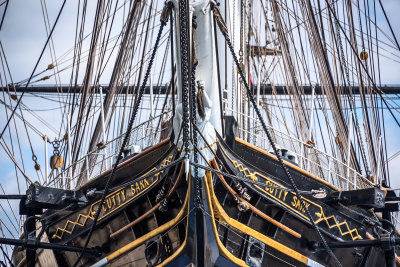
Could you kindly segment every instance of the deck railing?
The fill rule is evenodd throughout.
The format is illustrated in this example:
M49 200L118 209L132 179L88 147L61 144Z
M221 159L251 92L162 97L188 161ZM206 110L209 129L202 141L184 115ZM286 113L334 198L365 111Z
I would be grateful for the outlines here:
M52 186L60 188L74 188L79 178L86 180L92 179L111 168L115 162L125 134L122 134L98 148L88 153L75 162L64 169L48 182L45 186ZM160 117L168 115L169 112L165 112L161 114L141 123L132 129L128 143L125 149L128 155L139 152L150 146L154 145L160 141L160 135L163 129L161 123L158 125Z
M347 190L370 187L374 184L355 169L327 153L275 128L268 126L276 143L280 149L286 149L290 155L295 156L295 161L287 160L314 175L343 190ZM85 155L71 165L66 168L46 185L66 188L73 188L76 182L79 177L85 176L85 180L90 180L113 166L114 165L124 134L104 144L106 145ZM132 130L127 149L135 153L160 141L161 124L156 131L158 121L160 117L167 114L163 113L138 125ZM243 114L234 112L241 116L245 116L249 120L251 127L249 132L249 129L238 128L239 137L242 137L246 141L268 152L272 152L272 148L258 120Z
M314 175L343 190L348 190L364 188L374 186L374 184L356 170L333 156L290 135L272 127L267 126L273 135L274 141L281 149L287 149L288 153L296 157L296 161L287 160ZM94 178L112 167L115 162L117 154L120 148L124 134L106 143L103 147L90 152L63 170L45 185L61 188L74 188L78 179L83 176L89 180ZM133 152L138 152L159 142L162 129L161 124L156 128L160 117L167 115L170 112L165 112L153 118L143 122L138 125L132 130L127 149ZM248 129L238 128L239 137L252 144L268 152L272 152L272 148L258 120L235 111L236 114L248 118L252 126L249 131ZM392 217L395 225L400 226L399 213L394 213Z
M272 127L267 126L271 133L275 143L281 150L283 149L288 150L288 155L295 156L295 160L287 160L314 175L343 190L350 190L370 187L374 185L372 182L353 168L335 157L308 144L297 138ZM238 127L238 134L240 138L268 152L272 152L272 147L269 142L266 135L262 129L259 120L242 113L230 110L227 110L235 115L243 116L247 119L251 127L245 129Z

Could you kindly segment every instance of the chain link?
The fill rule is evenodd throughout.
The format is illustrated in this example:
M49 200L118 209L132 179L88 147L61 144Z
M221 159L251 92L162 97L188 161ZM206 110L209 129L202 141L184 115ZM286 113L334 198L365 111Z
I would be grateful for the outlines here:
M195 73L197 65L198 64L194 64L192 67L191 78L191 83L192 89L191 87L192 97L192 123L196 125L197 125L197 117L196 119L197 112L196 89ZM195 179L195 206L198 207L201 205L200 186L200 179L198 173L198 168L199 167L195 166L195 171L194 175ZM193 144L195 148L198 148L198 138L197 131L192 127ZM197 149L194 149L193 154L194 152L194 161L197 165L198 161L198 153Z
M196 72L197 63L194 63L192 67L191 75L191 79L192 109L192 123L197 126L197 106L196 91L195 70ZM195 189L195 207L197 208L201 206L200 185L200 179L198 173L198 168L196 165L194 169L195 171L194 175ZM195 148L198 148L198 138L197 131L192 127L193 144ZM194 161L197 165L198 161L198 153L197 149L194 149L193 154L194 152Z
M192 23L192 58L191 81L191 87L192 119L192 124L197 126L197 107L196 90L197 86L196 85L195 74L198 63L196 55L195 46L195 36L197 27L196 18L197 17L193 16ZM194 203L196 208L201 207L202 202L200 192L200 179L198 173L198 168L199 167L195 166L194 171L194 179L195 195L195 199ZM198 164L198 154L197 150L198 146L198 140L197 131L192 126L192 132L194 151L193 150L194 156L194 162Z
M53 146L53 155L58 155L59 157L60 153L59 149L60 145L60 141L56 140L55 140L52 142L51 143Z
M296 194L299 198L301 205L304 209L313 227L316 231L328 253L334 260L337 266L342 266L341 264L333 252L329 247L326 241L318 227L315 223L309 210L308 210L296 184L293 179L287 167L284 163L280 155L277 150L277 148L267 127L259 109L258 108L255 102L254 97L252 94L238 59L236 55L232 44L227 32L221 31L225 39L233 58L247 92L247 95L253 106L256 112L257 116L260 121L264 131L266 135L281 166L289 180Z
M105 200L106 195L108 194L111 181L116 171L117 167L121 160L123 151L129 139L130 135L137 113L139 109L142 98L150 73L153 64L157 49L161 40L161 36L163 29L167 22L162 17L161 21L161 25L158 32L153 50L151 54L150 58L145 75L136 99L128 125L127 130L125 135L112 171L106 182L101 199L100 200L99 205L96 211L94 219L89 232L84 246L79 256L75 262L74 267L77 266L82 256L86 250L92 235L93 231L96 226L100 213L101 208ZM170 8L170 6L166 6L165 8Z
M189 129L189 84L189 71L188 67L189 63L188 42L187 14L186 6L187 4L186 0L179 0L179 11L180 33L180 41L181 63L181 73L182 89L182 93L183 117L183 140L185 153L188 153L189 149L189 140L190 136Z
M235 91L234 93L233 89L236 88L236 78L235 80L236 75L235 68L233 64L232 65L232 86L231 101L232 115L234 115L235 105L234 97ZM235 29L234 31L236 24L235 26L236 19L235 21L236 13L236 0L233 0L233 15L232 24L233 28L232 32L233 38L233 46L235 43ZM215 13L214 14L215 16Z
M244 38L244 23L245 19L243 14L244 12L244 0L241 0L240 3L240 39L239 59L239 61L242 67L243 61L243 56Z

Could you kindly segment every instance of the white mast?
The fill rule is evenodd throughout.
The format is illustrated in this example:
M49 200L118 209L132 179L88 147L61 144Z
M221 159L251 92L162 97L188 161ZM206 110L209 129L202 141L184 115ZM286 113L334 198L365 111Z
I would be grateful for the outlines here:
M197 28L194 41L196 49L196 53L198 60L198 65L196 69L196 81L203 80L205 85L204 89L213 103L212 108L210 122L218 133L222 134L221 118L221 114L219 102L221 101L219 92L217 67L216 62L216 51L214 39L213 16L210 4L214 1L206 0L192 0L189 5L189 32L190 30L189 36L191 36L192 27L191 22L193 16L196 16ZM180 79L180 72L179 68L180 64L179 31L179 17L176 15L174 20L175 24L175 43L176 53L175 57L177 62L178 84L178 103L182 102L181 86ZM179 12L176 7L178 6L177 1L173 1L175 8L175 13Z
M222 101L220 98L218 82L218 75L216 62L217 58L215 43L213 16L210 5L211 1L207 0L199 0L197 1L192 1L191 4L194 10L194 15L196 16L197 28L195 36L195 40L196 52L198 60L198 65L196 71L196 80L203 80L205 84L205 90L210 98L213 102L211 114L210 122L218 133L222 134L221 129L221 112L219 103Z

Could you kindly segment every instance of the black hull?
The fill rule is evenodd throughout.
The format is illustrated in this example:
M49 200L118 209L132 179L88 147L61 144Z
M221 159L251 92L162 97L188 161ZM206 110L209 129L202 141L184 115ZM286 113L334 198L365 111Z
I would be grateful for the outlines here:
M123 265L132 266L155 265L186 266L192 263L197 266L220 266L241 265L264 266L334 266L334 262L325 251L315 252L312 248L313 241L320 241L301 207L296 202L296 194L286 190L291 188L275 157L237 139L233 151L220 138L215 158L210 164L210 169L200 183L201 205L197 208L194 197L196 193L193 178L185 173L184 160L180 160L180 154L168 140L124 162L120 165L112 183L112 187L100 214L100 218L88 247L101 247L102 255L98 257L84 255L79 266L102 265L117 266ZM365 219L373 215L361 207L350 207L356 212L307 196L305 200L327 242L362 240L374 238L371 226ZM72 212L48 211L43 217L53 214L47 221L48 228L46 232L49 242L83 247L99 200L98 196L93 198L91 204ZM384 251L379 248L348 248L332 250L343 266L386 266ZM324 189L328 194L337 190L333 186L288 163L289 170L300 190ZM46 251L46 257L60 266L72 266L80 254L70 252ZM94 188L102 191L108 172L78 189L84 193ZM16 247L13 257L16 266L23 261L25 251ZM229 176L220 175L219 171L241 178L240 182ZM42 266L48 266L40 255L39 251L38 262Z

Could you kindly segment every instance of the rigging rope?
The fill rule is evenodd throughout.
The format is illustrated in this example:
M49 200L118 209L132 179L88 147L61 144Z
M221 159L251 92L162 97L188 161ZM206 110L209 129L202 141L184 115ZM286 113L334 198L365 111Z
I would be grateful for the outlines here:
M62 12L64 8L66 1L67 0L64 0L64 1L58 14L54 24L50 33L43 48L39 57L28 81L25 87L25 89L27 88L35 72L47 46L47 45L49 42L55 28ZM2 137L9 124L19 105L25 92L23 92L18 100L18 101L8 119L6 124L3 129L0 135L0 139Z
M115 163L112 171L107 181L97 210L96 211L94 219L84 246L79 256L74 265L77 266L82 256L86 250L92 235L100 214L102 206L108 193L111 181L115 173L122 158L122 154L129 139L132 127L136 117L141 101L147 81L149 77L151 68L154 60L158 45L160 41L162 31L168 20L169 16L169 12L171 12L171 8L168 4L167 6L165 6L161 15L161 25L156 39L154 48L141 86L136 100L133 109L125 135Z
M260 112L252 94L240 64L236 55L234 49L230 40L226 26L218 7L214 6L213 11L218 23L219 28L227 43L243 83L246 89L248 98L249 98L256 112L257 116L261 123L263 129L269 141L278 160L290 182L296 194L299 198L301 205L306 212L307 216L322 242L328 253L332 257L335 262L337 266L342 266L341 264L333 252L329 247L319 228L314 221L310 212L306 206L297 186L287 167L284 163L280 155L269 131Z
M6 3L5 9L3 13L2 19L0 25L0 32L2 28L2 27L5 17L6 13L8 8L9 0L7 0Z
M400 46L394 33L392 27L388 18L385 10L381 1L382 0L379 0L379 3L381 7L384 14L386 20L393 36L396 43L398 49L400 50Z
M385 104L388 108L388 109L396 123L400 128L400 123L389 107L387 102L383 95L382 91L379 89L373 81L366 68L363 64L360 64L365 71L368 78L372 82L372 86L375 92L378 93ZM359 56L358 57L357 52L349 39L349 38L340 23L338 23L339 28L340 28L344 35L352 50L355 55L357 60L360 62L361 62L361 60ZM336 15L331 6L327 1L326 3L335 20L339 22L339 21Z

